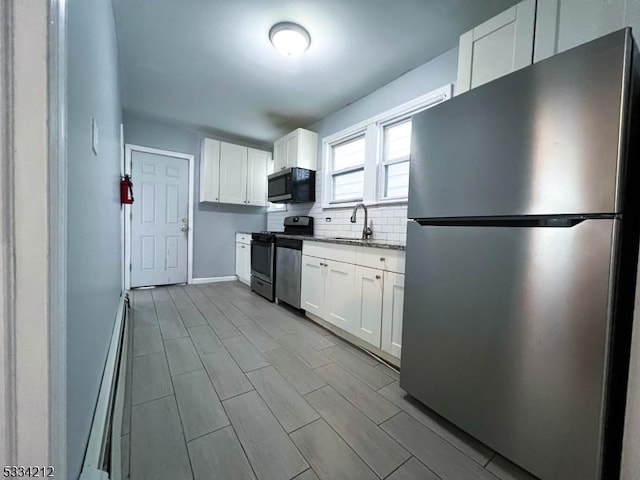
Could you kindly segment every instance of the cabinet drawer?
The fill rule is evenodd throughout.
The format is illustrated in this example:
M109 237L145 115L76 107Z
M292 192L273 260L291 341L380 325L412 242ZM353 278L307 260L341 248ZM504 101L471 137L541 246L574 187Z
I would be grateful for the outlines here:
M357 250L356 259L356 264L368 267L392 272L401 273L405 273L405 252L400 250L393 250L381 248L363 247Z
M247 244L251 244L251 234L241 233L236 233L236 242Z
M305 255L352 264L356 264L356 251L357 247L346 245L316 242L304 241L303 244L303 254Z
M303 241L303 254L305 255L357 265L382 270L398 273L404 273L405 269L405 252L400 250L393 250L381 248L355 246L306 241Z

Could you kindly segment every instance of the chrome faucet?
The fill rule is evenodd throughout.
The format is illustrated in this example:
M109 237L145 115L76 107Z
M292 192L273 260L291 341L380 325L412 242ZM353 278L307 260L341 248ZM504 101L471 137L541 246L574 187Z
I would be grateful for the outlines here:
M354 208L350 219L351 223L356 223L356 216L358 208L362 207L364 211L364 227L362 233L362 240L368 240L373 233L371 229L368 225L368 211L366 206L362 203L358 203Z

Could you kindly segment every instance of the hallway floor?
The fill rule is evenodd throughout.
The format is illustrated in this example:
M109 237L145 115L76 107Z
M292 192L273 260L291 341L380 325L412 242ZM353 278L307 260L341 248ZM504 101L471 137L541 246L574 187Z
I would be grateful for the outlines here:
M128 374L123 429L123 477L134 480L243 479L278 480L439 479L534 479L532 477L412 399L399 386L397 373L314 323L260 297L238 282L133 291L132 360Z

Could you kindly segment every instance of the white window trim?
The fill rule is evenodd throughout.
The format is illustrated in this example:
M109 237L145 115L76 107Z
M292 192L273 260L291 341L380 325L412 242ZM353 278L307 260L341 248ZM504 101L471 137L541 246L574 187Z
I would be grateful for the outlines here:
M365 169L367 162L366 142L367 132L366 128L352 132L348 135L343 137L337 142L333 142L328 146L328 150L326 154L329 168L324 171L331 170L326 184L323 184L323 190L327 191L330 196L322 198L327 198L326 203L332 206L341 206L346 203L355 204L363 200L358 198L346 201L332 201L333 195L333 177L337 175L345 174L361 170L365 173ZM332 151L335 146L352 141L360 137L365 137L365 162L361 165L344 168L333 172L333 158Z
M407 204L407 199L392 198L386 199L381 196L383 186L381 178L383 138L382 133L384 126L394 123L427 109L452 97L453 85L449 84L444 86L384 112L378 115L374 116L322 139L323 181L323 202L322 209L350 208L362 201L366 205ZM332 146L343 142L362 134L364 131L366 137L363 199L350 202L332 202L333 175L332 166Z
M418 112L413 112L411 115L401 116L388 121L379 123L378 148L377 188L376 193L376 197L377 201L382 203L391 202L407 202L407 197L388 197L384 195L385 181L385 167L387 166L410 161L411 156L409 155L388 161L385 161L384 148L385 144L384 131L386 127L401 123L410 118L413 114ZM424 108L426 108L435 104L432 104ZM444 97L443 101L447 99Z

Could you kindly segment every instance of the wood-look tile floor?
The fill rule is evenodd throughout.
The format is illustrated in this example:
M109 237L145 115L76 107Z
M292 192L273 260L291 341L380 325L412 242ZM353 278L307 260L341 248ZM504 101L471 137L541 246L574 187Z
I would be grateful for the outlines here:
M238 281L198 286L177 286L132 292L131 367L128 372L123 429L123 478L138 480L240 479L283 480L431 479L454 480L478 479L533 480L529 475L411 398L400 388L396 372L307 319L259 297Z

